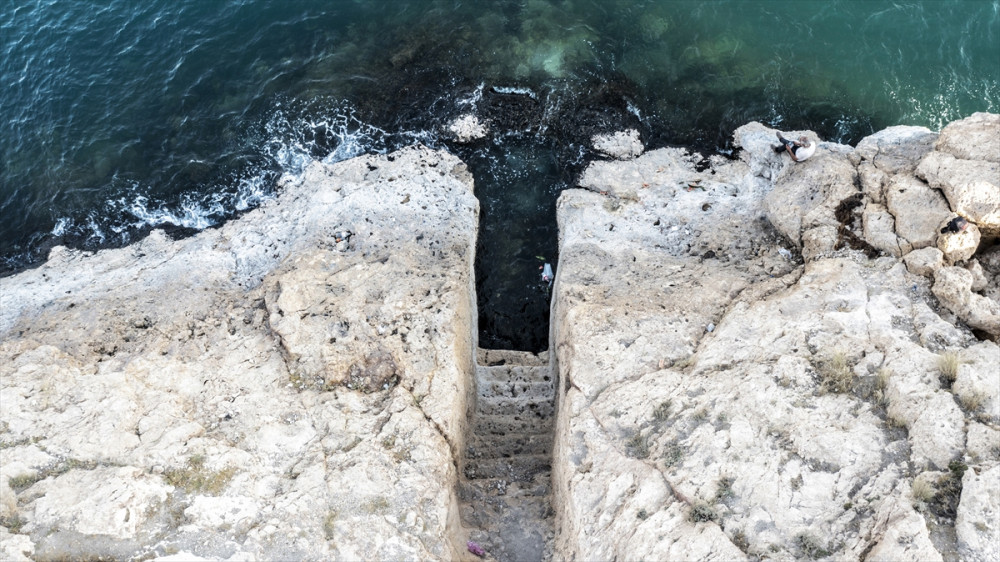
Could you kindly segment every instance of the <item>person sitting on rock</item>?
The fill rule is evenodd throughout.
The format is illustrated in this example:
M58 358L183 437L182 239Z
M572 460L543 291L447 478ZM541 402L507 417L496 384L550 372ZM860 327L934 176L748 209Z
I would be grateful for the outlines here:
M776 132L777 137L782 144L774 147L775 152L779 153L785 151L790 155L793 161L798 162L804 161L813 155L816 149L816 144L811 141L805 136L801 136L798 140L794 141L784 138L780 132Z

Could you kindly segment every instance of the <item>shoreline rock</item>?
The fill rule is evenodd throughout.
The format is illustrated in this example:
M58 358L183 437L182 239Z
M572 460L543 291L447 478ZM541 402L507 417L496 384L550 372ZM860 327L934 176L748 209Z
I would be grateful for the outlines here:
M978 113L937 133L918 127L890 127L851 147L821 142L815 156L797 165L772 149L774 130L754 122L733 132L740 159L708 158L671 148L592 164L557 203L561 255L553 290L549 365L559 374L551 491L556 522L555 557L562 559L999 559L1000 451L1000 251L990 218L992 140L1000 137L1000 117ZM286 181L278 198L222 227L174 242L158 231L133 246L91 254L56 248L42 267L0 279L0 534L4 558L307 559L470 559L457 511L456 483L475 395L476 323L473 266L478 213L471 175L457 157L414 146L396 153L310 167L300 181ZM940 229L954 216L966 217L980 237L975 244ZM983 152L955 146L961 138L980 138ZM969 169L987 174L969 181Z
M479 209L465 165L452 156L416 146L387 156L366 156L331 166L314 163L300 182L285 183L281 197L222 227L176 242L156 233L134 246L90 255L58 249L44 266L0 281L2 441L0 475L5 527L15 526L21 543L4 541L7 557L25 551L41 558L165 556L176 551L213 559L339 558L455 558L454 457L461 449L474 360L472 265Z

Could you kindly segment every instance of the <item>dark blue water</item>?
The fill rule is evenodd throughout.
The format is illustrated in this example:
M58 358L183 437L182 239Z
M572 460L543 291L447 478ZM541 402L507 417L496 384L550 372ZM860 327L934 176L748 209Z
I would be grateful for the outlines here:
M310 158L334 161L369 151L387 151L416 141L451 150L470 162L484 207L477 279L484 346L538 349L546 344L548 296L537 275L540 263L557 261L553 201L591 156L585 142L593 133L636 126L649 146L682 145L704 150L728 150L732 129L753 119L786 129L809 128L827 139L850 143L890 124L936 127L976 111L1000 111L1000 3L996 0L871 1L619 0L497 0L489 3L446 0L298 0L291 2L196 0L114 0L98 3L67 0L3 0L0 11L0 276L33 265L56 243L89 249L126 244L157 226L179 236L223 222L273 196L277 177L297 173ZM440 135L441 125L462 111L473 111L493 124L491 138L471 146L457 146Z

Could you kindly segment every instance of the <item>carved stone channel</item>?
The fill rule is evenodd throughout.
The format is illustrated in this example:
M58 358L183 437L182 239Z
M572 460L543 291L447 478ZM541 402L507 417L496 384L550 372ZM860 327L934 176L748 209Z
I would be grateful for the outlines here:
M477 396L467 438L459 484L460 513L468 538L484 550L489 560L525 562L551 559L554 515L551 505L551 460L555 415L555 381L545 352L541 355L509 350L479 350L476 373Z

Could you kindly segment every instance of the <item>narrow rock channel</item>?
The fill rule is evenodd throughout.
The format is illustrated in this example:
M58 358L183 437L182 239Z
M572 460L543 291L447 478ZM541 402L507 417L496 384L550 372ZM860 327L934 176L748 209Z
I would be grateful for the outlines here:
M503 562L547 560L551 558L554 514L550 502L555 387L551 369L545 356L510 350L479 350L476 373L477 394L459 480L459 498L461 502L461 519L470 540L470 552L480 546L488 558Z

